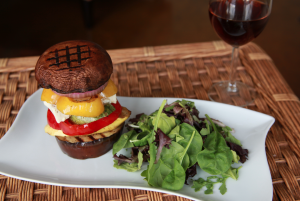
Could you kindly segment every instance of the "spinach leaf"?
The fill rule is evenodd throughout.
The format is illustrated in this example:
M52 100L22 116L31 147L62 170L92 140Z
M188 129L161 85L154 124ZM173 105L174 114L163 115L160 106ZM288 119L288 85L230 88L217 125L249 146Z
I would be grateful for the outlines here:
M179 131L180 136L184 137L184 139L180 140L178 143L185 148L187 148L187 157L189 157L189 163L187 167L184 167L185 170L193 165L197 162L197 155L201 152L203 143L202 138L196 129L192 126L186 123L184 123L180 125L180 133Z
M165 147L164 146L161 153L161 157L160 157L168 167L173 168L174 164L174 158L178 161L180 161L182 156L184 156L185 149L180 144L175 142L176 141L172 141L171 144L168 149Z
M185 147L184 152L180 153L179 161L186 172L186 170L190 167L190 163L191 165L192 163L188 154L187 153L187 152L190 147L192 141L195 135L195 131L193 131L192 135L189 140L187 144L184 144Z
M113 155L114 155L121 150L121 149L126 148L134 147L134 144L130 142L131 137L137 134L134 130L132 130L128 132L123 134L115 144L114 142L113 149Z
M151 186L158 187L162 187L162 185L164 178L173 170L168 166L160 159L159 159L157 163L153 165L151 169L148 169L148 182Z
M147 171L148 174L146 178L149 184L153 186L160 187L162 187L162 183L166 176L173 170L176 165L175 163L180 163L178 162L180 157L184 151L184 148L179 144L174 141L172 141L170 147L169 145L169 149L165 147L163 147L160 158L156 164L154 163L150 169L150 162ZM176 171L177 171L178 167L175 167ZM146 171L143 175L145 176ZM183 170L183 171L185 175L185 171Z
M116 160L114 160L114 167L118 169L123 169L128 171L129 172L134 172L138 170L139 170L138 163L123 163L119 165L118 166L118 161Z
M213 175L217 175L225 172L230 168L233 158L232 152L231 152L230 148L226 145L226 141L218 131L215 125L211 120L207 114L206 116L207 118L210 122L214 129L212 133L208 135L203 146L204 146L204 150L200 152L197 156L197 160L199 165L201 169Z
M164 179L162 183L162 187L166 189L173 190L179 190L183 187L185 180L185 171L179 162L175 159L173 159L174 161L174 166L172 170Z
M153 165L151 169L147 168L148 174L146 178L149 184L156 187L161 187L166 188L172 190L178 190L182 188L184 184L185 180L185 171L178 160L182 156L184 151L185 151L183 147L177 143L173 141L169 149L165 147L163 147L161 154L161 156L157 163ZM146 171L143 175L145 176Z

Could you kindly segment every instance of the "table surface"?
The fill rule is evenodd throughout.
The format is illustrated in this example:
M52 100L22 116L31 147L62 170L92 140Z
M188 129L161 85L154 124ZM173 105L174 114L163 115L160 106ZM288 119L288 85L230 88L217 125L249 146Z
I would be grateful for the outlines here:
M119 91L117 95L136 97L167 97L190 98L208 100L207 91L212 84L222 80L228 80L228 74L230 66L231 47L220 41L211 42L149 47L114 50L109 50L114 66L114 72L111 77L117 86ZM298 118L300 113L299 101L275 66L271 58L259 47L252 42L240 48L238 72L237 79L255 88L259 94L254 103L246 108L274 116L276 121L269 132L266 141L266 152L273 183L273 200L300 200L300 189L299 185L300 175L300 166L299 162L300 152L299 144L300 118ZM0 175L0 200L8 199L27 200L100 200L112 201L131 200L189 200L181 197L151 191L124 189L99 189L62 187L28 182ZM11 58L0 58L0 138L3 137L12 124L19 110L28 97L38 89L38 85L35 79L34 69L38 56L33 57ZM231 100L235 103L240 100Z

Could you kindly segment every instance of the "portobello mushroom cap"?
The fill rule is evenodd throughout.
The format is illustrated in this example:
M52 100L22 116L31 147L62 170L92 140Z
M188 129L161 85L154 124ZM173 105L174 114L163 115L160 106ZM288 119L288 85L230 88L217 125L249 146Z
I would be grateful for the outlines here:
M40 87L45 88L49 88L56 92L64 94L73 93L83 93L97 89L108 81L113 71L113 67L111 59L108 53L100 46L92 42L79 40L72 40L59 43L49 48L42 54L37 62L35 69L35 75Z

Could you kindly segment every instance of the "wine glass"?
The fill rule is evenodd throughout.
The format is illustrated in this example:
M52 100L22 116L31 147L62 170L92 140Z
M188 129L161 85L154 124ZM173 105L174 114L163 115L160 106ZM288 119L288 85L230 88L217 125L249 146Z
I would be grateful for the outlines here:
M213 101L225 103L244 107L253 102L256 95L255 90L243 83L236 80L236 70L238 62L238 52L239 46L246 44L258 36L262 32L268 21L271 10L273 0L209 0L209 15L212 26L220 38L233 47L231 65L229 76L229 80L216 83L209 89L208 94L209 98Z

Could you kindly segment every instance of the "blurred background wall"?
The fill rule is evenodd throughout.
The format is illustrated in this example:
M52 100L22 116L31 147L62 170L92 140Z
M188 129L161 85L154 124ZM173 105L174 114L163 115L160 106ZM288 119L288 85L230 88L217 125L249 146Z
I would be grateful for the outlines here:
M82 11L82 0L10 0L0 2L0 57L14 57L39 55L49 47L61 41L77 39L92 40L107 49L112 49L173 44L201 42L215 40L219 40L210 24L208 16L208 0L92 0L93 22L92 28L85 27ZM300 97L300 0L274 0L271 16L265 29L261 35L253 41L259 45L272 57L275 64L292 88L298 97Z

